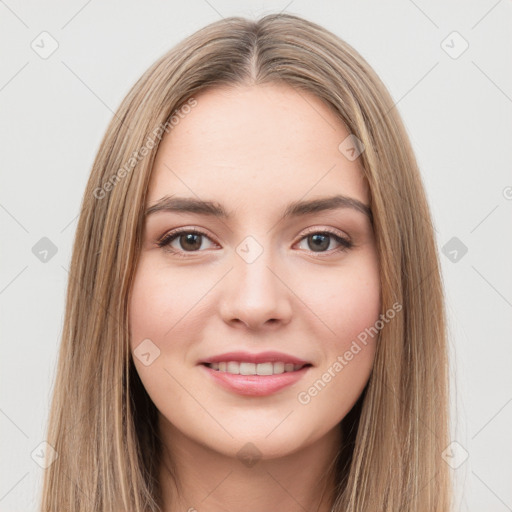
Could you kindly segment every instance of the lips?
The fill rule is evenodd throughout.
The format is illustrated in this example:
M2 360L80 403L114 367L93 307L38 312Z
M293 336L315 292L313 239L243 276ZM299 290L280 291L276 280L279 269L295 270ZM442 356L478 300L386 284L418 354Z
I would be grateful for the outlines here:
M292 386L304 377L311 368L309 364L297 370L280 374L264 375L249 375L233 374L212 369L207 364L199 365L200 370L204 372L206 377L223 388L231 393L248 396L261 397L274 394L283 389Z
M278 363L280 362L286 364L300 365L300 367L312 364L307 361L291 355L281 352L269 351L257 353L251 353L240 351L224 353L202 360L199 364L206 364L228 362L232 361L240 363L252 363L256 364L263 363Z
M307 361L285 353L270 351L257 353L257 354L239 351L220 354L206 359L200 362L200 366L204 369L208 377L225 389L237 394L255 396L264 396L273 394L299 381L309 370L312 364Z

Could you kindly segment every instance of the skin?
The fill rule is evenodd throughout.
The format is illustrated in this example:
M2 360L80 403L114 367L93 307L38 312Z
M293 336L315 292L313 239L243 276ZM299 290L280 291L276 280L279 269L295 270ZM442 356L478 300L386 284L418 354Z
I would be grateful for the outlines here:
M307 510L330 511L333 480L325 476L341 441L339 423L351 409L370 378L377 340L372 338L339 372L332 372L333 363L348 350L359 334L378 320L381 311L378 260L371 220L361 212L347 208L312 213L279 221L289 202L344 194L369 205L369 192L359 158L350 162L337 147L350 134L333 112L316 97L281 84L216 88L196 95L197 104L162 140L155 161L146 204L147 208L166 195L213 200L234 214L230 221L196 213L158 211L146 217L143 244L130 301L131 350L148 338L161 352L147 367L134 355L134 362L142 382L159 412L159 430L165 446L161 475L165 510L232 511L243 509L252 511L285 510L292 512ZM235 350L254 352L276 350L302 358L313 365L301 380L271 395L261 397L245 396L221 388L198 363L207 357ZM156 242L167 233L181 227L203 231L207 236L192 240L177 236L170 247L185 256L181 258ZM252 236L264 251L250 264L236 251L247 236ZM306 404L298 402L298 393L306 391L330 368L334 377ZM327 229L355 244L348 250L329 235L319 251L308 236ZM251 467L236 454L249 442L256 447L261 458ZM177 496L168 470L172 459L179 479Z

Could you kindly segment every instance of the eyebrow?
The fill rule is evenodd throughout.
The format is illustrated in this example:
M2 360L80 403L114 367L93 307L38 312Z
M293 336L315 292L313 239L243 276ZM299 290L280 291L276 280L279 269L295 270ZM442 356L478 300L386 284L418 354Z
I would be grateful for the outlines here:
M358 200L354 198L342 195L336 195L328 197L304 201L298 201L290 203L287 207L281 219L300 216L323 211L330 211L338 209L349 208L364 214L373 222L373 216L370 207ZM152 205L148 207L145 213L146 217L154 213L163 211L170 212L186 212L212 216L228 220L232 218L233 214L229 212L220 204L216 202L194 198L179 197L173 196L164 196Z

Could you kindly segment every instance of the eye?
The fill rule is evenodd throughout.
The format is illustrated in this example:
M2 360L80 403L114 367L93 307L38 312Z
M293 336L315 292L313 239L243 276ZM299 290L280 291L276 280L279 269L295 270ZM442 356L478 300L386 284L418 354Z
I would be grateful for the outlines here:
M158 247L163 248L179 256L183 256L182 252L198 252L202 247L204 239L211 240L205 233L196 229L178 229L170 232L164 235L157 243ZM177 242L178 247L173 247L173 242Z
M305 241L308 247L306 249L316 253L326 253L330 247L333 241L342 247L333 250L333 252L338 252L353 248L353 243L347 239L330 230L323 230L321 231L313 231L307 234L301 240L301 242Z
M186 257L186 253L201 252L204 240L207 240L213 243L206 233L196 229L185 228L180 228L165 234L161 239L157 241L157 246L166 250L180 257ZM306 242L307 246L306 250L316 253L335 253L347 250L353 247L353 243L349 240L330 230L325 229L320 231L312 231L308 233L300 239L300 243ZM331 248L333 242L338 245L338 248ZM176 242L177 247L172 245Z

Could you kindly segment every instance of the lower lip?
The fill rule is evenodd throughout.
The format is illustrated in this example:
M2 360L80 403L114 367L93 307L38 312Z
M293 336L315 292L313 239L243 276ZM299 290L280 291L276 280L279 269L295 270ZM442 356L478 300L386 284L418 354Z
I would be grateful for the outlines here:
M224 388L242 395L259 396L266 396L276 392L299 381L311 367L307 366L296 371L279 374L262 376L256 375L246 375L232 374L215 370L205 365L200 365L212 378Z

